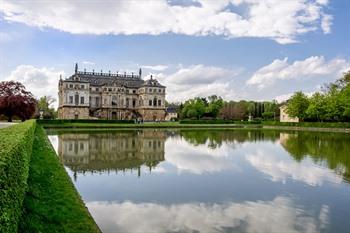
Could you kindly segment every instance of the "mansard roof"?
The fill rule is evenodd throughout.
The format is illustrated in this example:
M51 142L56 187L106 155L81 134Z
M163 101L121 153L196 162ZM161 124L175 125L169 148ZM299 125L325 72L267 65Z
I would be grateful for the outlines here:
M79 78L79 82L89 83L93 86L115 86L113 85L121 86L138 88L143 86L152 87L165 87L156 80L151 77L149 80L143 80L141 77L142 72L140 68L139 74L133 74L135 73L127 74L126 72L122 73L114 73L114 74L110 72L106 73L100 72L94 72L78 71L78 67L76 63L75 69L75 73L64 81L78 81L75 79Z

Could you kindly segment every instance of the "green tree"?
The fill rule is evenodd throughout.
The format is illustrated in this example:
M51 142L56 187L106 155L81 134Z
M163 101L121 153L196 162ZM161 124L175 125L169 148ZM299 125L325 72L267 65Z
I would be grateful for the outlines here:
M300 91L295 93L294 94L289 100L287 104L287 113L292 117L298 117L301 121L307 116L306 113L307 108L308 110L309 102L308 97L303 93Z
M40 98L37 102L37 107L38 111L43 111L44 113L44 118L48 119L52 119L57 117L57 113L53 106L52 106L56 101L56 99L50 96L42 96L44 97L40 97Z
M309 101L309 105L306 111L307 118L316 119L317 121L321 121L325 120L326 116L326 100L325 95L318 92L316 92L316 93L312 95Z

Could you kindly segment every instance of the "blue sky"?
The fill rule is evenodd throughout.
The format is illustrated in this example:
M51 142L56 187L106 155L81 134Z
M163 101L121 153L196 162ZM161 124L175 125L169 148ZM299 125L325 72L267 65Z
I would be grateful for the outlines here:
M218 94L226 99L281 100L286 99L293 92L302 90L310 94L320 89L321 85L339 78L343 72L350 69L350 0L264 0L207 0L187 1L183 0L159 1L18 1L0 0L0 80L14 79L22 82L37 96L48 95L57 96L57 81L61 73L65 78L73 73L75 61L79 63L79 68L100 71L137 71L140 66L146 79L151 73L168 87L168 101L181 101L191 97Z

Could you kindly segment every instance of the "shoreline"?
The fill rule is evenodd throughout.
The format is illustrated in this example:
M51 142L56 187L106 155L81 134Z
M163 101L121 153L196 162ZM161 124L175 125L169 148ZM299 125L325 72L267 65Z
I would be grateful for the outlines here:
M78 131L87 130L115 130L122 129L126 130L131 129L182 129L235 129L240 130L244 129L248 130L250 129L257 130L279 130L302 131L325 132L329 132L350 133L350 128L325 127L309 126L291 126L275 125L253 124L189 124L169 123L150 123L138 124L108 123L74 123L52 124L39 124L43 127L48 130L80 130Z

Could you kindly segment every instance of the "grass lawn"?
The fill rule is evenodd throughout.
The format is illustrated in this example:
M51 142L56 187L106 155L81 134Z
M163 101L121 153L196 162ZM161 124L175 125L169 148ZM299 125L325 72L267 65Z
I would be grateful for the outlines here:
M33 146L33 150L31 158L28 182L28 189L23 206L23 214L19 226L19 232L65 232L70 233L82 232L87 233L100 231L92 218L72 183L68 175L59 161L57 156L47 137L46 133L41 126L37 126Z

